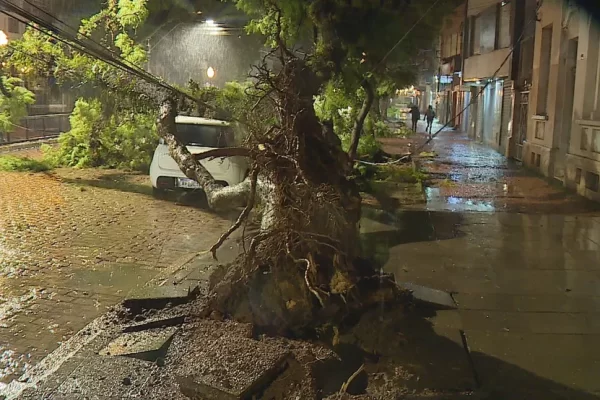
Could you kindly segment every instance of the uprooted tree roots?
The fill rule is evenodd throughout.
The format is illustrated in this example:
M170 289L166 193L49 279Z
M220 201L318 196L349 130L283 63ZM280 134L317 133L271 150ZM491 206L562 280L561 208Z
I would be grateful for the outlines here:
M265 94L257 100L277 111L277 124L267 128L250 127L250 138L247 144L253 162L252 171L247 181L239 188L230 188L227 193L238 190L247 193L248 203L238 220L213 248L213 255L225 238L244 223L258 198L263 204L261 229L253 238L247 250L235 263L228 265L212 287L209 308L260 327L282 333L299 333L324 323L339 322L344 316L379 302L392 300L397 293L393 278L381 275L366 263L360 261L358 229L361 199L353 182L347 179L349 162L336 135L317 120L312 103L319 86L317 78L305 62L282 50L278 60L282 66L275 77L265 66L257 68L256 82ZM211 201L223 194L222 188L207 195Z

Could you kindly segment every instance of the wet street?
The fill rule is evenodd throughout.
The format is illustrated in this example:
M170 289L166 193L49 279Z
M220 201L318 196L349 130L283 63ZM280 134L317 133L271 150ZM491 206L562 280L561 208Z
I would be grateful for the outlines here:
M394 272L397 280L449 291L458 306L457 310L438 311L430 321L438 339L468 349L471 378L485 390L495 392L503 390L521 394L513 398L539 398L527 394L539 389L548 395L542 398L579 399L600 394L600 350L597 344L600 339L600 215L598 205L566 193L560 188L506 160L495 152L468 140L462 133L443 131L426 150L435 152L438 156L419 160L432 179L425 187L425 202L408 206L399 211L382 213L367 210L363 230L367 247L376 253L387 271ZM386 139L386 149L402 148L402 140Z
M153 198L147 176L136 175L108 170L67 170L43 174L0 172L0 384L8 382L42 359L68 338L128 295L142 293L147 282L184 262L197 252L210 247L229 222L203 210Z

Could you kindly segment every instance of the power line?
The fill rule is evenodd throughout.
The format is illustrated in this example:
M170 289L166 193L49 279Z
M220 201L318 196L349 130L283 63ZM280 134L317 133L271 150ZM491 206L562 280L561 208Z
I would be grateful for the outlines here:
M371 71L371 74L385 62L385 61L393 52L408 36L423 20L427 15L441 0L436 0L427 10L426 12L421 15L421 16L397 42L392 47L384 56L380 61Z
M0 0L0 4L4 4L10 12L19 15L15 19L36 30L51 37L60 42L81 52L104 62L125 72L130 73L163 88L183 95L195 101L190 95L170 85L136 66L133 66L125 60L121 59L115 59L114 55L106 47L99 45L100 49L96 49L87 45L79 39L59 28L49 24L44 20L16 5L6 0ZM66 40L52 31L56 31L63 36L67 38ZM87 39L90 39L84 35L81 35ZM45 28L41 30L40 26Z

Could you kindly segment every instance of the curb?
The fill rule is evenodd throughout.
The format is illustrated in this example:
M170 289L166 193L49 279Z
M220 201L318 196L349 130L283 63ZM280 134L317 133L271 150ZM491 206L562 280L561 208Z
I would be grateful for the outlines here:
M25 142L21 142L9 144L0 144L0 154L2 154L37 148L44 144L50 144L57 143L59 137L55 137L51 138L45 138L38 140L34 140Z
M75 356L90 343L104 332L110 325L110 318L111 312L110 310L92 321L72 336L33 367L18 378L4 386L0 386L0 399L5 400L18 399L25 390L37 387L37 385L54 374L70 359ZM156 288L156 297L164 296L161 283L172 278L176 281L180 281L181 272L185 270L188 265L203 253L194 253L183 256L178 259L164 271L159 272L156 276L146 283L146 287L151 291ZM128 302L144 302L148 299L137 299L131 296L132 291L123 299L114 306L124 305ZM197 281L191 293L192 288L188 286L188 295L185 300L200 290L200 281ZM190 269L186 275L193 273Z

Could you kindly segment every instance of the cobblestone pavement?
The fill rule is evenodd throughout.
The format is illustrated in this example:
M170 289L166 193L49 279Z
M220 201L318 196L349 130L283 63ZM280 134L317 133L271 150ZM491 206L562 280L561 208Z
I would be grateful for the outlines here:
M170 265L199 251L208 249L230 222L198 208L153 199L147 177L111 170L65 170L39 174L0 172L0 382L8 382L56 348L65 339L122 299L131 291L140 287Z

